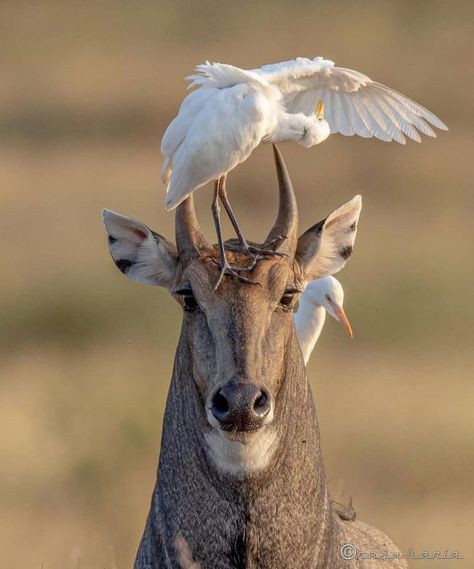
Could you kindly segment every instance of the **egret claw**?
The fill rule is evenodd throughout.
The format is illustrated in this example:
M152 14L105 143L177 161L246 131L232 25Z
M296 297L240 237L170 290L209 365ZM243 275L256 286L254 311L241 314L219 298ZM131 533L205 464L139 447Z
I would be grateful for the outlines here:
M219 275L213 290L217 290L222 281L224 275L232 276L240 281L248 284L252 284L256 285L261 286L260 283L251 280L239 274L238 270L239 271L248 270L244 267L240 268L234 268L230 266L226 260L222 264L221 262L221 266Z
M261 256L259 257L274 256L284 257L288 256L284 253L283 253L269 249L266 249L248 245L246 250L244 252L250 256Z

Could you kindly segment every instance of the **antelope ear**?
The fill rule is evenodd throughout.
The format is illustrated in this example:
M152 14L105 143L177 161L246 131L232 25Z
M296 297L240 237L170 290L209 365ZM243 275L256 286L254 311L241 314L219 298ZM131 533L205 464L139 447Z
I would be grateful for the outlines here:
M140 222L109 210L104 209L102 213L104 226L108 235L109 250L116 265L128 278L145 284L170 288L174 280L178 257L175 245Z
M295 259L301 268L305 280L307 281L335 274L343 268L353 251L353 247L357 231L358 223L362 205L362 199L360 195L356 195L352 200L343 205L332 213L324 220L314 225L299 237Z

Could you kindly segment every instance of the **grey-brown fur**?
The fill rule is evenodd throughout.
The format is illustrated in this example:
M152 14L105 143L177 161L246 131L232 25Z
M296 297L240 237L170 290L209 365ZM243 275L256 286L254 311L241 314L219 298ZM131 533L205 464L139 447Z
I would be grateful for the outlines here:
M405 568L405 561L345 560L341 555L341 545L350 542L363 552L395 552L396 548L387 536L362 522L342 519L329 498L320 446L320 435L312 396L294 328L291 308L279 303L286 290L302 289L306 278L318 272L318 251L324 251L324 223L316 237L322 244L315 244L308 234L298 243L296 236L296 204L289 179L281 157L277 151L276 159L280 185L280 208L278 217L267 242L285 235L281 248L285 255L262 259L246 276L259 283L257 287L226 276L216 292L213 286L218 273L217 252L205 242L197 224L191 200L178 207L176 248L165 240L161 241L146 227L132 220L106 213L105 220L108 233L113 237L111 253L119 266L123 251L134 264L126 275L140 281L167 287L181 304L185 301L177 292L192 289L198 308L183 312L183 323L166 407L157 480L145 529L135 563L135 569L169 568L218 569L282 569ZM264 386L272 396L273 417L257 432L222 433L210 420L209 404L216 389L233 382ZM210 440L247 452L256 441L273 441L266 451L254 454L255 464L246 458L231 467L212 447ZM245 256L228 252L230 260L240 265L246 261ZM325 264L337 271L345 261L340 257ZM155 256L165 264L159 272L150 267Z

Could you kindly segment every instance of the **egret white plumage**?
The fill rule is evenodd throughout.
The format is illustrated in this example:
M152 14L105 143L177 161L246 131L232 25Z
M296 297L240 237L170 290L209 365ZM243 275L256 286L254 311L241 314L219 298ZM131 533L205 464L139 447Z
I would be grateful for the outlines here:
M340 322L349 336L353 337L352 329L343 307L344 294L342 286L338 280L331 276L317 279L309 283L300 298L298 310L295 314L294 318L297 337L303 354L305 364L306 365L323 329L327 313Z
M300 58L251 70L246 70L225 64L207 62L196 67L197 74L190 76L190 87L198 87L185 98L177 115L169 125L162 139L161 149L164 159L162 177L167 186L166 209L173 209L198 188L211 181L215 181L213 212L220 249L222 272L231 268L226 263L220 226L218 200L222 201L238 236L241 248L248 253L252 253L238 225L226 195L225 180L227 173L245 160L260 143L293 140L306 147L321 143L331 134L356 135L368 138L374 137L387 142L393 140L405 145L405 135L420 143L419 132L432 137L436 136L430 125L443 130L447 129L443 122L428 110L410 99L356 71L335 66L332 61L317 57L313 59Z

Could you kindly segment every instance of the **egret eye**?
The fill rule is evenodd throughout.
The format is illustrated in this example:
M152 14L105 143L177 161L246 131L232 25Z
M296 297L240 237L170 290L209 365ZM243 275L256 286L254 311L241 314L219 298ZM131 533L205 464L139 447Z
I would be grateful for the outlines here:
M185 311L190 312L194 311L198 306L198 304L194 296L192 289L186 288L187 289L182 289L175 292L182 298L183 302L183 307Z
M326 300L330 302L331 300L331 298L329 294L325 294L325 296Z

